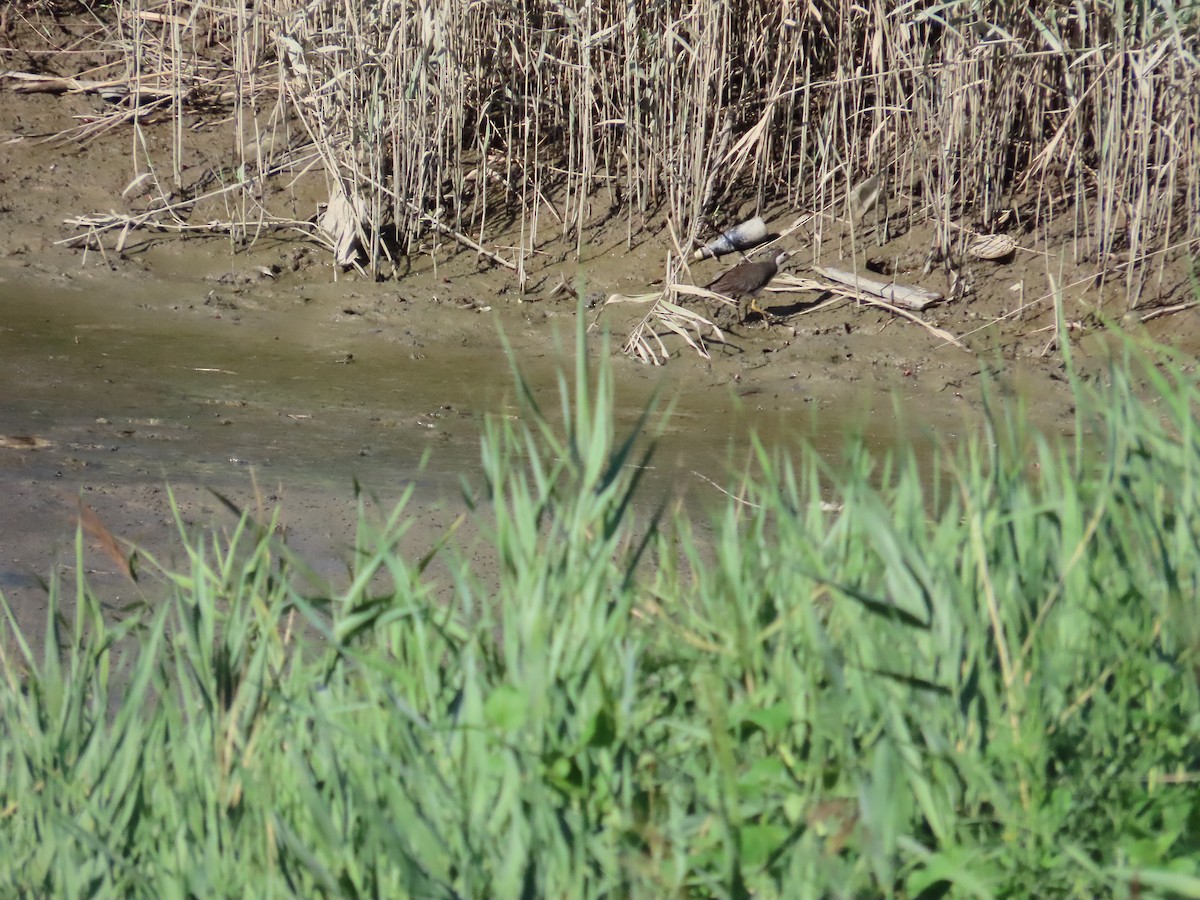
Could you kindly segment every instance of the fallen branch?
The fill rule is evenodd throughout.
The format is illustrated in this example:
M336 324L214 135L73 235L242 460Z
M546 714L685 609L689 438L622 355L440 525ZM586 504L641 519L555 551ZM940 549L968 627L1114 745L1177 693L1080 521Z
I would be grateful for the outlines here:
M170 88L158 88L143 86L140 79L129 80L125 78L101 81L69 77L50 76L6 70L0 73L0 79L7 78L18 83L12 86L13 93L44 93L53 94L76 93L95 93L115 102L132 96L140 104L145 100L173 99L177 92Z
M214 221L198 224L188 223L181 215L190 212L197 204L232 192L246 190L260 178L264 179L283 171L288 163L281 161L275 163L261 175L242 182L228 184L198 196L163 204L138 214L126 214L115 212L73 216L63 220L65 224L88 230L55 242L60 245L84 246L105 232L120 229L121 233L116 250L120 253L130 231L142 228L148 228L166 232L230 233L238 229L252 230L267 227L297 230L309 237L321 240L324 236L313 222L265 215L256 219L244 221ZM144 173L128 185L123 193L127 193L152 174Z
M16 93L40 93L61 94L71 92L99 92L125 82L107 81L97 81L64 77L48 76L8 70L0 73L0 79L10 79L17 82L11 89Z
M310 237L318 237L313 223L302 220L269 216L243 221L231 220L215 220L204 223L188 223L180 220L170 221L158 219L155 214L128 215L112 212L113 213L71 217L64 220L65 224L88 229L88 231L55 241L56 245L75 246L98 234L120 228L124 232L134 229L148 227L162 232L222 234L243 230L266 227L297 230Z
M1156 309L1138 317L1139 323L1145 323L1160 317L1169 315L1189 309L1200 305L1200 301L1190 301L1170 306Z
M860 299L867 304L882 308L917 324L929 331L930 333L948 343L952 344L965 352L972 353L970 349L951 333L932 325L913 313L882 300L870 296L860 295Z
M893 283L889 284L868 279L846 271L832 268L814 267L814 271L835 282L846 285L858 292L877 296L893 304L915 311L922 311L929 306L944 299L942 294Z
M809 289L832 291L840 295L803 312L810 312L833 304L847 298L854 298L864 303L884 309L921 326L944 342L952 344L965 352L972 353L970 349L951 333L932 325L913 313L876 297L857 291L848 290L844 287L809 282ZM814 269L823 274L829 275L829 271L819 268Z
M438 219L428 213L422 211L420 207L410 201L405 200L405 205L412 211L418 214L420 220L435 231L450 238L498 264L505 267L514 272L518 270L517 264L502 257L498 254L488 250L470 238L441 223Z

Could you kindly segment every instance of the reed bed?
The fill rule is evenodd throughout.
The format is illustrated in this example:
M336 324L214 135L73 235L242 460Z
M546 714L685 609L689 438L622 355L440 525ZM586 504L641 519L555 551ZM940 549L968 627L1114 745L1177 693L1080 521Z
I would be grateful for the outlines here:
M930 259L954 266L972 232L1017 234L1025 245L1068 239L1074 258L1127 281L1132 302L1161 274L1169 251L1196 247L1200 234L1200 17L1194 4L1008 3L875 4L744 2L734 3L396 2L264 0L252 8L233 0L118 0L102 12L96 37L115 52L127 84L173 116L175 143L171 164L152 168L179 181L186 142L185 112L231 108L236 135L226 184L240 183L236 221L271 223L281 212L259 208L265 179L319 171L336 208L335 236L357 236L373 268L387 254L411 252L446 238L502 256L524 287L532 254L550 238L583 243L598 223L623 219L630 240L668 222L685 250L706 229L725 227L748 209L811 212L817 253L830 227L844 218L852 187L873 176L882 178L886 232L935 223ZM668 284L686 263L674 249L665 261ZM140 173L151 169L136 138L132 148ZM112 118L129 121L128 103Z
M1200 716L1200 432L1195 425L1200 383L1179 361L1116 358L1103 389L1076 385L1080 422L1074 447L1024 432L1019 411L994 409L986 429L938 455L938 474L926 481L906 449L879 459L852 443L836 471L808 452L794 462L763 451L729 503L711 510L712 539L698 539L687 517L638 502L647 427L628 436L614 434L610 372L589 367L580 336L575 377L562 377L563 417L543 415L524 390L525 416L490 421L481 446L486 485L475 509L501 562L495 581L482 579L450 537L443 546L453 599L433 603L425 564L395 551L409 516L402 503L384 523L362 523L348 587L314 595L299 561L271 531L244 518L230 534L182 534L191 563L155 576L167 599L114 623L82 579L52 592L44 647L9 627L0 643L0 883L9 895L75 896L700 897L1200 897L1200 752L1195 735ZM1154 405L1134 399L1133 381L1147 382Z

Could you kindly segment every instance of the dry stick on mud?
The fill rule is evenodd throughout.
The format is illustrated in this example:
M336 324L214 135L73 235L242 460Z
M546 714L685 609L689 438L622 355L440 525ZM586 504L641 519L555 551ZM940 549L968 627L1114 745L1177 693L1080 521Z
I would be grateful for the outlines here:
M505 259L497 253L488 250L469 237L445 225L429 214L422 211L418 205L406 200L405 204L410 210L419 215L421 220L431 228L439 233L451 238L457 242L496 263L513 271L518 271L518 265L510 260Z
M853 298L869 305L884 309L921 326L944 342L951 344L968 353L974 352L950 333L927 322L915 314L869 294L846 287L831 285L818 285L816 289L836 292L849 298ZM815 266L815 271L826 275L828 271ZM835 272L839 270L827 270Z
M1140 323L1146 323L1160 317L1170 315L1196 307L1200 305L1200 301L1189 301L1178 304L1153 310L1137 318Z
M515 272L519 270L518 264L503 257L498 253L488 250L468 236L444 224L432 214L426 212L417 204L405 198L402 202L404 207L419 218L419 220L435 231L453 240L483 256L495 263ZM400 199L393 191L382 185L375 184L374 188L382 193L390 195L395 199Z
M944 343L949 343L968 353L974 352L948 331L932 325L913 313L869 295L859 295L865 303L887 310L924 328L936 337L942 339Z
M103 93L107 90L128 83L125 79L105 81L98 81L69 77L51 76L7 70L0 73L0 79L9 79L19 82L12 87L12 91L19 94L40 93L57 94L72 93ZM158 96L171 96L169 91L143 91Z
M205 223L189 223L179 220L172 222L158 219L159 210L152 213L133 215L113 213L70 217L64 220L64 224L87 228L86 232L55 241L57 245L76 246L105 232L121 227L123 236L128 230L138 228L150 228L165 232L208 234L224 234L239 228L246 229L266 225L279 228L300 230L308 237L314 237L318 234L310 221L269 217L261 219L243 221L233 220L212 221ZM117 245L118 252L124 247Z
M179 215L206 201L245 189L246 184L234 183L191 198L184 199L137 214L107 213L72 216L64 220L65 224L88 229L88 231L54 242L61 245L75 246L106 231L122 228L122 245L130 229L149 228L180 233L226 233L238 228L260 228L264 225L285 229L295 229L310 238L321 240L324 235L312 222L290 218L264 215L257 219L244 221L228 220L194 224L187 222ZM290 164L278 163L256 178L265 178L285 170ZM171 220L162 219L163 215L170 216Z
M845 285L858 292L874 295L895 304L918 312L943 299L943 294L898 284L894 282L889 284L873 280L839 269L827 267L814 267L815 271L831 280Z

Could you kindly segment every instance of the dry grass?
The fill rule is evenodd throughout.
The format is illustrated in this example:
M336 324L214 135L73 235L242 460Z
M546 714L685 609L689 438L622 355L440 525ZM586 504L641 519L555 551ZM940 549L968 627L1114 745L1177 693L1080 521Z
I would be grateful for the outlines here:
M1034 13L1021 3L868 4L751 2L642 4L431 0L424 4L262 0L251 13L240 0L118 0L100 19L96 36L115 52L119 65L100 75L128 89L130 98L78 136L128 122L135 167L163 183L162 197L184 190L185 117L198 109L231 115L237 156L222 181L231 221L269 226L280 214L262 208L263 183L283 173L324 177L331 197L346 196L371 271L389 254L414 252L430 234L494 250L501 233L512 248L501 255L523 288L534 249L552 237L582 243L597 222L623 219L629 237L669 222L678 250L752 209L814 211L814 245L836 239L826 226L841 221L854 186L875 175L883 180L879 235L930 222L937 224L929 261L954 269L973 230L1017 234L1026 247L1068 230L1074 258L1127 281L1132 304L1161 275L1167 247L1200 241L1200 17L1195 6L1051 3ZM149 160L138 132L155 113L173 123L172 160ZM686 257L673 250L664 263L668 286L686 271Z

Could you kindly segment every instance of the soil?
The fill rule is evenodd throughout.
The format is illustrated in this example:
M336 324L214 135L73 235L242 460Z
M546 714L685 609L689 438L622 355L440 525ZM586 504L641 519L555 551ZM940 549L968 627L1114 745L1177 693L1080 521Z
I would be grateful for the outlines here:
M79 497L104 525L87 533L86 572L106 601L117 605L140 594L104 549L103 529L169 563L182 558L176 528L230 527L236 519L216 493L267 518L277 508L289 542L335 580L346 568L358 513L355 480L379 499L368 506L381 516L407 487L414 487L412 553L432 545L462 509L457 476L478 473L478 439L485 415L517 413L501 332L548 407L578 309L574 284L590 296L645 294L660 279L669 239L651 228L629 245L624 221L597 223L587 247L551 240L538 249L524 293L512 275L448 240L430 241L394 276L380 283L335 268L327 252L293 234L267 233L245 247L223 236L130 231L121 250L89 244L74 216L145 209L144 160L170 161L170 122L121 125L77 141L63 134L104 114L106 102L91 94L18 93L14 81L0 78L0 453L0 587L23 627L36 632L44 621L47 577L71 575ZM645 308L623 303L587 311L595 351L612 355L622 424L630 424L656 390L676 404L656 459L659 490L709 492L746 461L751 429L784 452L806 441L833 458L850 432L883 447L899 439L943 445L980 422L981 370L989 370L1002 391L1020 396L1030 421L1053 434L1073 428L1071 397L1053 337L1053 291L1058 285L1084 373L1102 373L1106 355L1098 320L1121 317L1129 307L1124 284L1073 261L1065 236L1058 245L1022 248L1005 261L962 260L965 295L923 312L924 320L961 338L969 353L886 311L849 302L810 311L824 298L815 293L771 292L759 301L777 320L731 327L704 359L667 333L668 364L652 368L622 355L618 348ZM886 270L884 279L951 294L944 267L925 272L933 231L915 227L881 242L871 227L854 237L836 222L825 225L819 245L806 227L786 237L787 273L810 278L813 265ZM68 75L83 71L87 62L10 33L0 69ZM231 141L227 122L190 119L185 180L222 166ZM1200 349L1200 327L1194 310L1134 326L1193 353ZM316 177L267 188L300 219L315 215L325 184ZM1169 304L1188 299L1187 260L1180 256L1142 302ZM694 262L694 283L706 284L735 260ZM779 208L762 211L775 231L784 230L806 211ZM194 209L193 222L228 218L226 209ZM73 24L64 21L56 45L63 46Z

